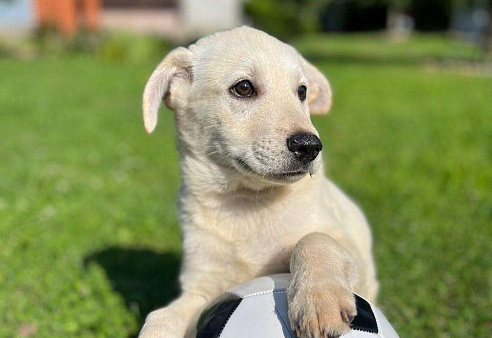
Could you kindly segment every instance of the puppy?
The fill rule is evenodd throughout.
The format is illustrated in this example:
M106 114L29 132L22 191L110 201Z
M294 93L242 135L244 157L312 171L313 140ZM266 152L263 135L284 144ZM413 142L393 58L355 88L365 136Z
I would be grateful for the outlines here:
M290 326L302 337L333 337L348 332L350 322L356 314L354 291L374 302L378 287L372 255L372 241L369 227L359 208L323 175L321 153L322 145L309 114L327 114L333 98L330 87L324 75L302 57L296 50L263 32L245 26L204 37L187 48L180 47L174 50L159 64L146 85L143 97L143 115L146 130L150 133L156 127L159 106L163 98L167 107L175 112L180 168L182 178L178 199L179 218L183 237L184 252L180 280L183 294L166 307L149 314L139 337L190 337L196 334L195 327L200 313L228 288L259 276L290 271L292 276L288 292Z

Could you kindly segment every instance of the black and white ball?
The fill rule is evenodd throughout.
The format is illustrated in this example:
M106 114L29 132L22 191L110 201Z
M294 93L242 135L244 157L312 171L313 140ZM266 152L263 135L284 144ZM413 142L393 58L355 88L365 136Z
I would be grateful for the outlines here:
M217 303L203 313L198 323L197 330L197 338L249 338L253 337L270 338L294 338L297 334L290 329L288 317L288 308L286 292L290 274L280 274L259 278L228 290ZM357 314L350 326L352 331L342 336L348 338L374 338L378 337L391 338L398 337L398 335L379 309L360 296L356 295Z

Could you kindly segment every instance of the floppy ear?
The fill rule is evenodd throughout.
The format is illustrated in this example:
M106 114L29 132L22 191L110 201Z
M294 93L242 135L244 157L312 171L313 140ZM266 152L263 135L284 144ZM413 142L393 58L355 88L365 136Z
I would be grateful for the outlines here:
M315 67L304 59L303 60L303 67L306 75L308 79L308 102L310 110L310 114L315 115L326 115L329 111L331 107L332 103L332 93L330 85L328 81L324 75Z
M157 122L159 108L162 100L165 98L166 107L175 110L177 102L187 89L187 87L182 85L191 83L191 63L192 55L191 51L183 47L178 47L168 54L152 73L145 87L143 95L143 117L146 130L149 134L155 129Z

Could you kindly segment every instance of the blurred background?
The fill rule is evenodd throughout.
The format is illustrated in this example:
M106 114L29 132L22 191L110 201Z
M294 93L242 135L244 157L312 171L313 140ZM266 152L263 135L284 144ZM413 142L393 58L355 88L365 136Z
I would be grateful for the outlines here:
M134 337L148 313L173 299L178 293L177 277L182 252L175 203L179 180L172 113L163 109L157 131L148 137L141 121L141 92L151 72L168 51L178 45L186 45L211 32L245 24L260 28L291 44L325 73L334 90L334 105L329 116L312 118L323 139L327 174L362 206L372 226L375 240L375 253L381 284L379 304L402 337L489 337L491 332L492 280L492 1L472 0L11 0L0 0L0 337Z

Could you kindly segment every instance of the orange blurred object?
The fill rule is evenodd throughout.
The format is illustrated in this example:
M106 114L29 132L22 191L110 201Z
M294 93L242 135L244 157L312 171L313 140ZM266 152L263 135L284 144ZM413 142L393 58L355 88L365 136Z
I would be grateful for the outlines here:
M99 16L101 8L101 0L35 0L35 7L38 26L52 26L59 30L64 36L69 37L73 35L78 29L82 27L90 30L94 30L98 28L99 20Z

